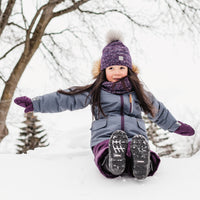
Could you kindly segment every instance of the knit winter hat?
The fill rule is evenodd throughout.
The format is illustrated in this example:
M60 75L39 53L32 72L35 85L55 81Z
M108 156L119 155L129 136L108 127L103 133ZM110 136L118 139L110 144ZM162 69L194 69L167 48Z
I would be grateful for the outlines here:
M126 66L131 69L132 69L132 60L130 55L129 50L122 42L123 39L121 33L113 31L111 31L107 33L107 43L108 43L104 48L102 53L101 62L101 68L99 69L103 70L108 67L114 65L121 65Z
M94 62L92 70L92 74L94 79L97 78L97 77L102 70L109 66L116 65L122 65L126 66L131 69L131 70L137 74L139 73L139 70L137 66L132 63L132 61L128 48L122 43L123 39L122 35L120 32L112 31L112 30L108 32L106 38L107 45L108 46L104 47L101 59Z

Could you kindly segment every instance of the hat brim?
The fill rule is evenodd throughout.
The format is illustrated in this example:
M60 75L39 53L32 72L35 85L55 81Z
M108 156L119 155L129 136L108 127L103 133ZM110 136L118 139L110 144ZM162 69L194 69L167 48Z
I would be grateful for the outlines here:
M100 74L101 70L101 60L100 59L96 61L95 61L93 65L92 71L93 79L96 79L99 74ZM132 71L136 73L137 74L139 74L139 70L137 66L133 64L132 65Z

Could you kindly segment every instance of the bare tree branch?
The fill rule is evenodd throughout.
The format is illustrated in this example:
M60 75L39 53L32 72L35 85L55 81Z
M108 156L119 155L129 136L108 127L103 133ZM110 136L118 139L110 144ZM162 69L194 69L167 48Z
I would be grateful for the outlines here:
M48 5L48 3L44 5L38 9L35 15L32 20L30 25L27 31L26 32L26 39L25 46L28 50L29 49L30 41L30 35L32 31L32 29L38 17L42 10L46 8Z
M96 34L95 33L95 29L92 23L88 23L87 20L86 20L84 15L81 16L84 17L80 20L82 20L84 24L86 24L89 31L93 36L96 41L98 41L98 38Z
M10 49L1 57L0 56L0 60L2 60L4 58L11 52L16 48L19 46L20 46L26 42L24 41L14 46Z
M53 14L53 17L57 17L62 15L73 11L77 9L82 5L88 2L89 1L91 0L80 0L76 2L72 2L75 3L71 6L69 8L58 11Z
M168 10L171 18L174 23L175 21L172 11L172 7L167 0L164 0L167 5L167 6L169 9Z
M44 36L54 35L58 35L62 34L67 31L71 32L71 30L67 28L65 29L64 29L58 32L46 33L45 32Z
M60 71L63 67L57 59L53 52L43 43L45 42L41 42L43 47L44 47L44 48L49 54L53 59L56 64L58 68L56 70L62 78L68 80L66 81L70 81L70 79L69 79L65 77L64 78L64 73L63 73ZM69 70L68 73L70 74ZM51 63L50 60L49 62ZM53 66L54 68L54 65Z
M177 0L174 0L180 5L182 5L192 10L196 11L200 11L200 8L196 8L185 3L181 1Z
M55 40L53 36L56 35L62 34L66 32L69 32L73 37L79 41L81 45L85 50L83 52L84 55L90 55L90 57L92 57L87 47L83 42L82 38L79 37L77 33L76 35L76 31L71 30L73 29L67 28L58 32L50 33L43 34L45 35L43 36L49 36L50 39L57 48L61 51L63 51L63 47L60 47ZM94 28L92 31L90 28L90 27L87 28L90 29L93 35ZM93 36L97 39L96 35Z
M132 22L137 25L141 27L150 28L150 27L149 25L141 24L137 22L131 17L126 13L122 11L115 9L113 9L101 12L95 12L87 10L83 10L79 8L78 9L79 11L83 13L98 15L104 15L108 13L113 12L119 13L125 16L126 17Z
M186 7L190 8L190 9L192 8L184 3L182 3L177 0L176 1L177 3L179 8L181 11L183 15L183 17L187 20L185 20L188 25L188 26L191 30L190 25L191 23L195 29L196 29L199 34L200 32L199 27L197 27L196 22L195 24L193 18L192 20L189 14L187 13L185 9L186 9ZM181 5L184 5L184 8L181 7ZM199 9L194 10L196 11ZM190 21L190 23L187 22Z
M43 46L45 50L46 48L46 50L51 56L55 62L59 67L63 67L62 66L58 60L57 59L53 52L46 46L44 42L42 42L42 46Z
M30 26L28 28L26 35L26 43L25 47L28 49L29 49L30 41L30 37L31 39L30 35L32 31L34 25L38 17L42 11L48 7L57 5L58 4L62 2L64 0L49 0L49 2L39 8L36 13L31 22Z
M48 5L48 3L44 5L38 9L35 15L32 20L27 32L26 37L27 38L31 39L30 38L30 35L33 27L38 17L42 10L46 8Z
M6 82L6 80L2 77L4 76L0 75L0 80L2 80L5 84Z
M27 31L27 27L28 23L24 14L23 8L23 4L22 0L20 0L21 8L21 13L24 23L25 28Z
M0 37L4 29L8 22L8 20L10 16L16 1L17 0L8 0L8 2L5 10L4 13L1 11L0 20Z
M12 25L17 27L21 29L26 31L26 28L23 27L13 22L11 22L7 24L8 26Z

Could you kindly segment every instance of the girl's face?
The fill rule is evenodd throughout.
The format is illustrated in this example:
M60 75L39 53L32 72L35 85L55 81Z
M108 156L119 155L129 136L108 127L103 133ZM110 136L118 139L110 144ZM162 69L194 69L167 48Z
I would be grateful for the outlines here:
M106 73L106 79L111 82L116 82L125 77L128 75L128 67L120 65L115 65L107 67L105 71Z

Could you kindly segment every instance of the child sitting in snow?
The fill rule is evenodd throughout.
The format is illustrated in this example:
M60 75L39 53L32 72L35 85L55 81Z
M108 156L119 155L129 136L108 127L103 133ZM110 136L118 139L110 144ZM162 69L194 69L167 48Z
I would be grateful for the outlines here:
M94 154L96 164L101 173L108 178L113 178L126 173L138 179L143 179L154 174L158 167L160 162L158 155L149 148L148 140L144 122L140 112L146 113L151 120L165 130L186 136L194 135L194 129L188 125L176 120L163 104L156 99L152 94L144 89L137 75L139 70L132 64L132 60L127 47L122 42L119 36L110 32L107 37L108 43L103 50L101 60L93 67L93 75L95 79L94 83L86 86L73 87L66 90L60 90L56 92L37 97L33 99L26 97L19 97L14 100L15 103L25 108L25 112L37 112L48 113L59 112L67 110L75 110L84 108L90 104L92 107L92 112L94 119L91 129L91 148Z

